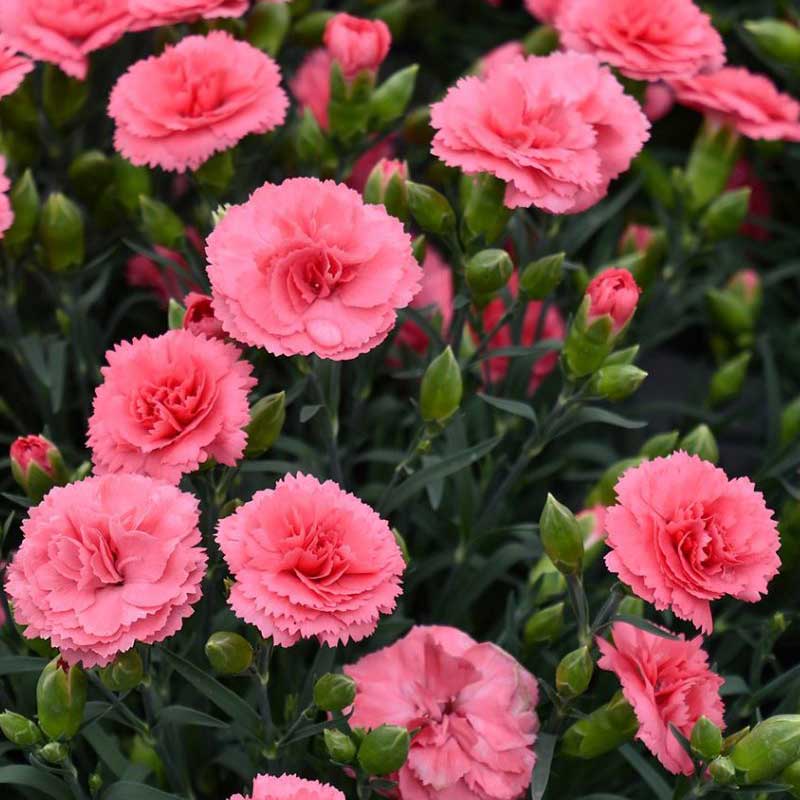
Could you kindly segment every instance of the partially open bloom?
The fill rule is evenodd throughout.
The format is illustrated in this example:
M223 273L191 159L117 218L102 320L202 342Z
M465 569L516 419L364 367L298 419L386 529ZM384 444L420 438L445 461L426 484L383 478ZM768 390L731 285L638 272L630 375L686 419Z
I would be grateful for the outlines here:
M770 220L772 213L772 200L769 188L746 159L740 159L735 166L726 186L726 191L746 187L750 189L750 195L748 207L748 219L743 222L740 231L741 235L760 241L767 241L770 237L770 229L761 223Z
M215 314L231 337L278 355L314 354L337 360L351 359L372 349L385 339L396 320L396 310L409 304L419 289L422 272L412 254L411 240L399 220L389 215L382 206L366 205L358 193L341 184L309 178L294 178L277 185L265 184L245 203L231 208L209 237L207 251Z
M691 0L571 0L563 5L556 21L562 44L567 49L588 53L617 68L626 76L639 80L652 81L685 77L718 69L725 63L725 49L722 39L711 23L711 19Z
M619 678L624 696L633 708L639 723L636 738L642 741L667 770L675 774L692 774L693 762L669 727L674 727L688 739L694 725L702 715L722 728L724 707L719 692L725 679L710 670L706 653L702 649L702 636L690 639L661 637L626 623L616 623L613 627L613 643L598 637L597 643L601 653L597 666L615 673Z
M240 351L233 345L183 330L172 330L156 338L144 337L119 344L105 355L109 364L101 370L104 380L96 391L93 414L89 421L88 445L92 450L96 472L139 472L177 484L182 474L194 471L210 457L232 467L242 455L246 442L245 428L250 420L247 392L256 384L250 363L240 359Z
M387 25L381 20L371 20L357 17L344 13L338 13L329 20L325 29L323 41L332 58L339 64L346 79L351 79L363 71L376 72L388 54L391 44L391 34Z
M176 633L200 596L207 555L201 546L197 499L168 484L140 475L123 474L90 478L51 490L39 506L32 508L22 526L23 542L7 572L6 591L13 602L16 621L26 627L26 636L47 638L68 663L82 662L86 667L106 665L137 642L152 644Z
M53 461L56 455L59 459L58 451L53 443L41 435L28 435L15 439L11 446L9 454L12 464L22 472L27 472L31 464L34 464L45 473L51 476L56 476L56 466Z
M283 122L289 100L280 86L280 71L274 60L256 48L221 31L215 31L206 36L189 36L160 54L135 63L117 82L111 94L109 113L116 123L115 148L133 163L182 172L187 169L196 169L215 153L229 149L249 134L268 132Z
M753 73L742 67L726 67L710 74L696 76L671 82L678 103L702 112L720 125L728 125L744 136L755 139L800 141L800 104L789 95L779 91L771 80L764 75Z
M566 4L565 0L524 0L526 9L534 16L542 22L550 24L554 22L562 7Z
M345 800L345 795L333 786L316 781L303 779L291 774L285 774L278 776L264 774L255 776L253 788L251 795L234 794L228 800Z
M330 99L330 71L333 60L329 52L324 48L319 48L312 51L306 56L289 83L290 89L302 110L309 109L322 129L327 130L329 124L328 115L328 106Z
M20 85L28 73L34 69L34 62L23 56L17 55L17 48L11 44L7 36L0 32L0 98L12 94Z
M419 731L412 739L408 760L395 776L402 800L435 800L452 797L462 800L511 800L518 797L528 788L536 758L533 749L539 725L535 710L538 699L537 680L507 653L492 643L478 643L456 628L441 626L415 626L405 637L390 646L366 656L344 671L356 681L357 691L350 723L371 729L385 723Z
M257 492L251 500L218 524L217 540L235 581L230 591L230 603L237 616L256 626L265 638L272 637L276 644L289 647L302 638L314 637L330 646L362 639L375 631L380 614L392 612L401 589L401 576L406 565L388 523L368 506L330 480L320 484L312 475L286 475L273 489Z
M10 179L5 175L6 165L6 160L4 156L0 155L0 241L4 236L5 231L9 229L13 223L14 217L13 209L8 194L11 184Z
M119 0L98 0L88 3L83 0L4 0L0 5L0 30L6 35L9 45L37 60L54 63L70 76L84 80L88 70L88 54L112 44L131 28L131 17L126 3Z
M589 299L587 314L587 320L590 324L599 317L607 315L612 319L614 333L618 332L630 321L637 307L641 290L629 270L618 268L609 268L602 271L591 280L586 290L586 295Z
M204 335L210 338L225 339L225 334L220 322L214 316L211 296L191 291L184 300L186 309L183 321L183 328L197 335Z
M591 56L575 53L557 53L541 58L517 59L493 68L484 79L472 77L462 78L431 110L431 124L436 130L431 151L449 166L457 167L467 174L489 172L507 183L505 203L510 208L533 205L553 213L574 213L591 207L606 194L611 181L625 171L648 137L649 124L635 100L624 93L621 84Z
M239 17L247 11L249 0L128 0L128 6L137 29L195 21L199 19L215 19L227 17Z
M607 544L612 550L606 557L606 565L640 597L661 610L669 608L679 617L688 620L706 633L712 630L711 601L727 595L750 602L757 601L780 566L778 555L779 542L776 524L761 494L747 478L728 479L722 470L696 456L678 452L664 458L656 458L627 471L616 485L617 505L609 508L606 515Z

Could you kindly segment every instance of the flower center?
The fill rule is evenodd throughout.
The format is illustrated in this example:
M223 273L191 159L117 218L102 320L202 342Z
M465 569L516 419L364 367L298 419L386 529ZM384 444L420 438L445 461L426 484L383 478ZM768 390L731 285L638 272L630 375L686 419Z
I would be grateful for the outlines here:
M220 107L226 96L226 80L224 71L211 69L206 65L196 64L193 59L186 60L182 58L175 61L172 89L176 108L181 116L188 118L201 118Z
M195 418L204 383L194 381L191 376L182 380L171 376L159 384L145 384L132 396L130 409L133 417L148 434L159 436L181 433Z
M324 586L335 582L350 566L349 552L342 544L342 534L336 526L317 521L306 527L300 526L286 539L282 566L284 570L292 571L302 581Z

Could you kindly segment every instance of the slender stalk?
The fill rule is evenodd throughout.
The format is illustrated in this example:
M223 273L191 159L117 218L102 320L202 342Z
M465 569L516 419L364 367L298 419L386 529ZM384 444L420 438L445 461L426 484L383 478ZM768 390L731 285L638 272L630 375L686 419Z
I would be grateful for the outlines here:
M64 764L64 771L63 773L65 781L69 787L75 799L76 800L89 800L89 795L84 789L80 782L78 771L71 758L69 756Z

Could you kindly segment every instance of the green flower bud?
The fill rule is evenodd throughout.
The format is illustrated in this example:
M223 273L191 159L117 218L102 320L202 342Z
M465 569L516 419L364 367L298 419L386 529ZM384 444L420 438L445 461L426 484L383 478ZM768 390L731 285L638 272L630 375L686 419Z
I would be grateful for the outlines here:
M424 235L420 235L414 239L412 246L413 255L419 264L422 265L425 259L427 251L427 241Z
M406 185L408 171L406 163L382 158L371 171L364 188L364 198L367 203L374 204L383 204L388 213L405 222L408 217L408 193Z
M780 443L784 447L797 439L800 434L800 396L798 396L783 408L780 419Z
M33 721L19 714L9 711L5 711L0 716L0 730L6 738L14 744L20 747L31 747L39 743L42 739L41 731Z
M247 446L245 452L246 457L257 457L269 450L278 438L282 430L286 418L285 401L285 391L265 396L257 401L251 408L251 420L246 429L248 435Z
M672 453L675 449L678 443L679 435L679 431L671 431L666 433L656 435L647 440L642 447L640 451L641 455L648 459L652 459L658 457L664 457Z
M523 641L529 646L536 644L555 641L562 630L564 617L564 603L560 602L539 610L529 617L523 629Z
M641 455L616 462L607 468L596 485L591 489L584 502L585 507L590 508L596 505L602 505L607 506L616 504L616 493L615 488L622 474L628 469L637 466L645 460Z
M644 616L644 601L638 597L630 596L626 596L621 601L618 607L618 613L622 615L642 617Z
M186 308L176 300L174 298L170 298L167 312L168 328L171 330L179 330L183 328L184 324L184 320L186 313Z
M682 438L677 449L683 450L692 455L697 455L701 458L710 462L716 464L719 458L719 452L715 437L708 426L704 424L700 424Z
M594 665L589 648L585 646L577 649L566 655L560 662L556 671L556 686L559 696L568 699L576 698L585 692L589 685L594 671Z
M584 552L583 543L583 534L579 523L571 511L555 499L552 494L548 494L547 499L540 518L540 536L545 552L559 571L565 574L573 574L580 571Z
M76 194L82 201L90 204L97 200L102 191L113 182L114 174L114 166L112 160L102 152L98 150L89 150L81 153L73 160L69 167L68 173L70 181L75 190Z
M706 296L708 308L714 323L727 333L732 334L738 334L751 331L755 324L755 315L751 306L741 297L731 291L715 289L709 289Z
M368 775L387 775L400 769L406 761L410 745L410 736L408 730L404 727L389 725L383 725L367 733L358 749L358 762Z
M39 678L36 691L39 726L49 738L55 740L72 738L78 731L83 719L87 690L87 677L79 665L68 666L56 656L44 669Z
M331 68L330 77L331 94L328 107L329 131L337 139L348 146L367 131L370 113L370 102L374 85L374 74L365 70L349 81L345 79L339 63L334 61Z
M750 733L750 726L747 726L725 737L723 741L722 750L722 754L725 755L729 754L733 747L742 739Z
M504 204L506 183L485 172L475 176L462 174L460 185L460 199L462 210L462 235L465 242L471 242L481 237L489 245L500 238L507 225L512 212Z
M229 149L216 154L204 162L193 174L199 185L208 189L215 194L221 195L228 189L235 174L234 155L233 149ZM264 7L264 3L256 7Z
M37 755L45 761L52 764L61 764L66 760L69 754L69 749L64 743L52 741L46 744L37 751Z
M137 650L132 649L121 654L108 666L100 670L101 681L110 690L120 693L134 689L142 682L144 673L142 660Z
M460 407L463 390L463 383L460 367L449 346L430 363L421 381L419 406L422 417L425 421L443 423L453 415Z
M749 206L751 191L749 187L745 187L725 192L713 201L701 218L699 226L701 234L710 242L715 242L735 235L746 218Z
M624 698L622 692L618 692L609 703L597 709L586 717L573 724L565 733L562 740L562 750L565 755L583 759L592 759L605 754L633 739L638 729L638 722L632 707Z
M721 756L712 761L708 768L710 774L715 783L722 785L729 785L734 783L736 779L736 774L735 769L729 757Z
M781 774L778 782L783 784L789 787L789 793L795 798L800 798L800 759L786 768Z
M88 786L90 793L93 798L99 794L103 786L103 780L101 774L96 771L89 775L88 782Z
M763 19L744 22L744 27L755 41L757 48L764 54L783 64L791 66L800 66L800 31L796 25L773 18Z
M794 762L800 759L800 715L777 715L760 722L731 749L729 757L736 772L737 783L744 785L756 784L773 779Z
M334 12L330 11L317 11L306 15L299 19L292 27L292 37L305 46L311 46L318 45L321 41L328 21L334 16Z
M185 233L185 226L181 220L166 204L144 195L139 198L140 210L140 223L142 231L149 242L153 244L158 244L168 248L175 248L183 241Z
M9 197L14 214L14 219L10 228L6 231L3 241L4 246L13 253L18 253L29 242L33 235L38 221L40 210L40 197L31 170L27 169L19 179L13 185Z
M593 376L590 383L590 392L612 401L620 401L632 395L639 387L646 377L648 373L632 365L613 365L601 367Z
M356 695L356 685L354 680L345 674L337 673L327 673L319 678L314 686L313 695L315 706L324 711L340 711L353 703Z
M724 191L737 160L740 148L740 136L734 129L706 121L694 142L685 174L686 186L689 192L692 210L698 210L704 208Z
M564 358L570 374L574 377L583 377L596 371L610 354L617 336L613 329L613 321L609 315L600 316L588 323L589 296L585 296L568 332L564 348Z
M789 623L786 618L785 614L781 611L776 611L770 619L769 628L771 634L777 638L787 630Z
M713 375L710 384L708 401L711 406L721 405L737 397L741 391L745 379L748 366L752 356L751 352L743 352L723 364Z
M137 734L132 739L130 751L128 755L129 759L132 764L144 766L153 773L159 785L164 785L166 778L166 771L163 763L150 741L145 740L143 737Z
M62 193L56 192L48 197L43 207L39 222L39 238L41 242L47 267L54 272L62 272L71 267L83 265L85 250L84 224L81 212L77 205Z
M381 129L401 118L405 113L414 92L419 66L414 64L394 73L375 89L369 101L369 110L373 129Z
M537 300L542 300L555 290L563 278L563 266L566 254L561 252L537 260L527 265L522 271L520 277L520 288L527 297Z
M140 196L150 196L152 189L152 182L149 170L145 167L138 167L119 156L114 156L112 160L114 176L113 185L113 193L115 198L131 217L140 209Z
M523 50L528 55L544 56L556 50L559 45L559 37L558 33L554 28L547 25L542 25L535 28L522 40Z
M343 763L349 763L355 758L356 752L356 745L350 737L345 733L337 729L327 728L323 733L326 748L331 759L336 762Z
M43 78L43 107L47 116L54 126L59 128L74 120L84 107L89 95L89 82L68 76L57 67L49 63L44 65Z
M490 294L497 291L505 286L510 278L513 271L513 265L510 257L506 251L501 249L487 249L479 252L467 261L465 274L467 285L474 294Z
M211 635L207 641L205 647L206 656L215 672L222 675L234 675L245 671L251 666L254 656L253 648L245 638L237 633L226 631L219 631Z
M536 602L540 604L550 599L564 594L566 590L566 582L564 578L547 555L543 555L532 569L529 576L529 586L538 588L535 598Z
M445 234L451 232L455 229L455 214L450 204L444 196L429 186L408 181L407 183L409 206L411 213L419 225L424 231L436 234Z
M710 761L716 758L720 755L722 747L722 734L720 728L705 716L701 716L694 725L691 732L690 742L692 751L697 758L706 761Z
M249 43L274 57L278 54L289 30L291 19L291 12L286 4L256 3L252 9L247 19L245 37Z

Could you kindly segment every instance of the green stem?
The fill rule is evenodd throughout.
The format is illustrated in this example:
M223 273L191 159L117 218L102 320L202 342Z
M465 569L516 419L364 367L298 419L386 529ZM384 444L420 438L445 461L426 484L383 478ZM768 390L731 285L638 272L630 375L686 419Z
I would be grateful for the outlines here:
M71 792L76 800L89 800L89 796L80 783L78 771L71 758L69 756L64 764L64 777L66 782L69 787Z
M259 651L256 669L256 677L259 694L259 708L264 728L265 741L268 752L273 748L275 735L269 693L270 663L274 645L271 639L267 639L263 644Z

